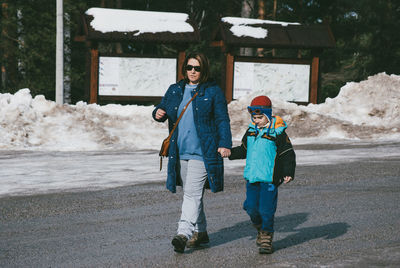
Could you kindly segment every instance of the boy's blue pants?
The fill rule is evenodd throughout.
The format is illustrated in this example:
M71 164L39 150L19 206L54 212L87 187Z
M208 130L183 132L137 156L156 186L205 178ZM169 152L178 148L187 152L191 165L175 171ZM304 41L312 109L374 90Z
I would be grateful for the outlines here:
M276 211L277 205L278 189L273 184L260 182L252 183L247 182L246 187L246 199L243 206L244 210L248 213L253 224L257 225L261 224L261 230L270 232L274 232L274 215Z

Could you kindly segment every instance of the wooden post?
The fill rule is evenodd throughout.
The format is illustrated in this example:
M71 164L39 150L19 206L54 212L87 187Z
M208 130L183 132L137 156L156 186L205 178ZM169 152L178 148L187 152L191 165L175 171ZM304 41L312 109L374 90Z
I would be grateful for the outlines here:
M98 80L99 60L99 53L97 48L93 48L89 51L91 51L91 59L90 74L91 72L90 79L90 90L89 103L97 103L98 95Z
M178 59L177 74L177 80L179 81L183 79L184 77L181 71L182 70L182 66L183 66L186 55L185 51L179 51L178 55Z
M318 82L319 70L319 57L314 57L312 58L311 71L311 76L310 91L309 102L315 104L317 103Z
M225 96L228 103L229 103L232 101L233 97L233 85L234 65L234 55L229 52L227 52L226 55L226 71L225 80L226 78L225 85Z

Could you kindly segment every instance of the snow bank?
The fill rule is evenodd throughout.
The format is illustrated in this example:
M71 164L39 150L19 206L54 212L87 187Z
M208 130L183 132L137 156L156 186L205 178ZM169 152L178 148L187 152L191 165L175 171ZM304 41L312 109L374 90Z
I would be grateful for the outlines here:
M58 105L40 95L33 98L30 94L29 89L22 89L14 94L0 94L0 150L46 150L69 151L108 150L126 149L131 150L153 149L158 150L162 140L168 135L166 123L159 123L154 121L151 116L154 106L123 105L110 104L102 106L80 102L75 105ZM347 140L400 140L400 76L381 73L359 83L352 82L345 85L336 98L328 99L323 104L302 106L272 98L273 106L273 114L280 115L288 123L289 127L287 131L294 143L319 142L331 142ZM250 119L249 115L246 110L253 97L264 93L258 92L244 97L230 103L228 107L230 115L232 132L235 144L239 142L246 129Z
M280 115L289 124L288 134L298 142L332 142L345 139L348 140L369 140L373 139L382 140L400 140L400 76L396 75L388 75L384 73L380 73L365 80L358 83L353 82L349 83L342 87L337 97L332 99L328 98L325 103L319 104L310 104L306 106L300 106L293 103L284 102L277 99L272 98L273 106L273 114ZM229 107L231 114L232 126L235 140L242 138L238 134L238 126L242 126L249 121L249 116L245 111L252 98L264 92L258 92L231 103Z
M167 135L166 125L155 122L151 117L152 107L132 105L127 106L111 104L103 106L81 102L74 105L57 105L52 101L48 101L42 95L32 98L28 89L22 89L14 95L8 94L0 94L0 149L29 149L33 148L49 150L92 150L133 148L138 149L144 149L155 148L159 141Z

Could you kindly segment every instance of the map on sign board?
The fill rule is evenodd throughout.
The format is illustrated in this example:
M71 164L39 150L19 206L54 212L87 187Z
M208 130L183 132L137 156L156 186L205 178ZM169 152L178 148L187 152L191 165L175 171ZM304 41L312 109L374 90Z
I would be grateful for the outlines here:
M99 95L106 96L163 96L170 85L176 83L177 75L177 58L149 58L127 57L117 57L99 56Z
M237 99L250 93L259 91L266 95L284 100L284 101L309 102L310 71L310 65L306 64L294 64L272 63L240 62L235 62L234 69L233 99Z

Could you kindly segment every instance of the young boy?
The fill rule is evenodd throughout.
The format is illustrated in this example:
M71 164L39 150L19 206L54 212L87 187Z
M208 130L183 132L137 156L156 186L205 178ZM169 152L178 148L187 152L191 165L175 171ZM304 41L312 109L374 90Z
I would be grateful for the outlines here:
M259 254L270 254L273 252L272 243L274 228L274 216L277 205L278 187L282 182L287 183L293 180L296 166L295 155L292 145L285 131L287 125L280 116L272 116L272 109L271 100L266 96L258 96L252 100L251 105L247 107L252 120L242 140L241 146L233 147L230 160L246 158L246 165L244 171L244 177L246 181L246 198L243 207L249 215L253 225L258 231L256 243L259 248Z

